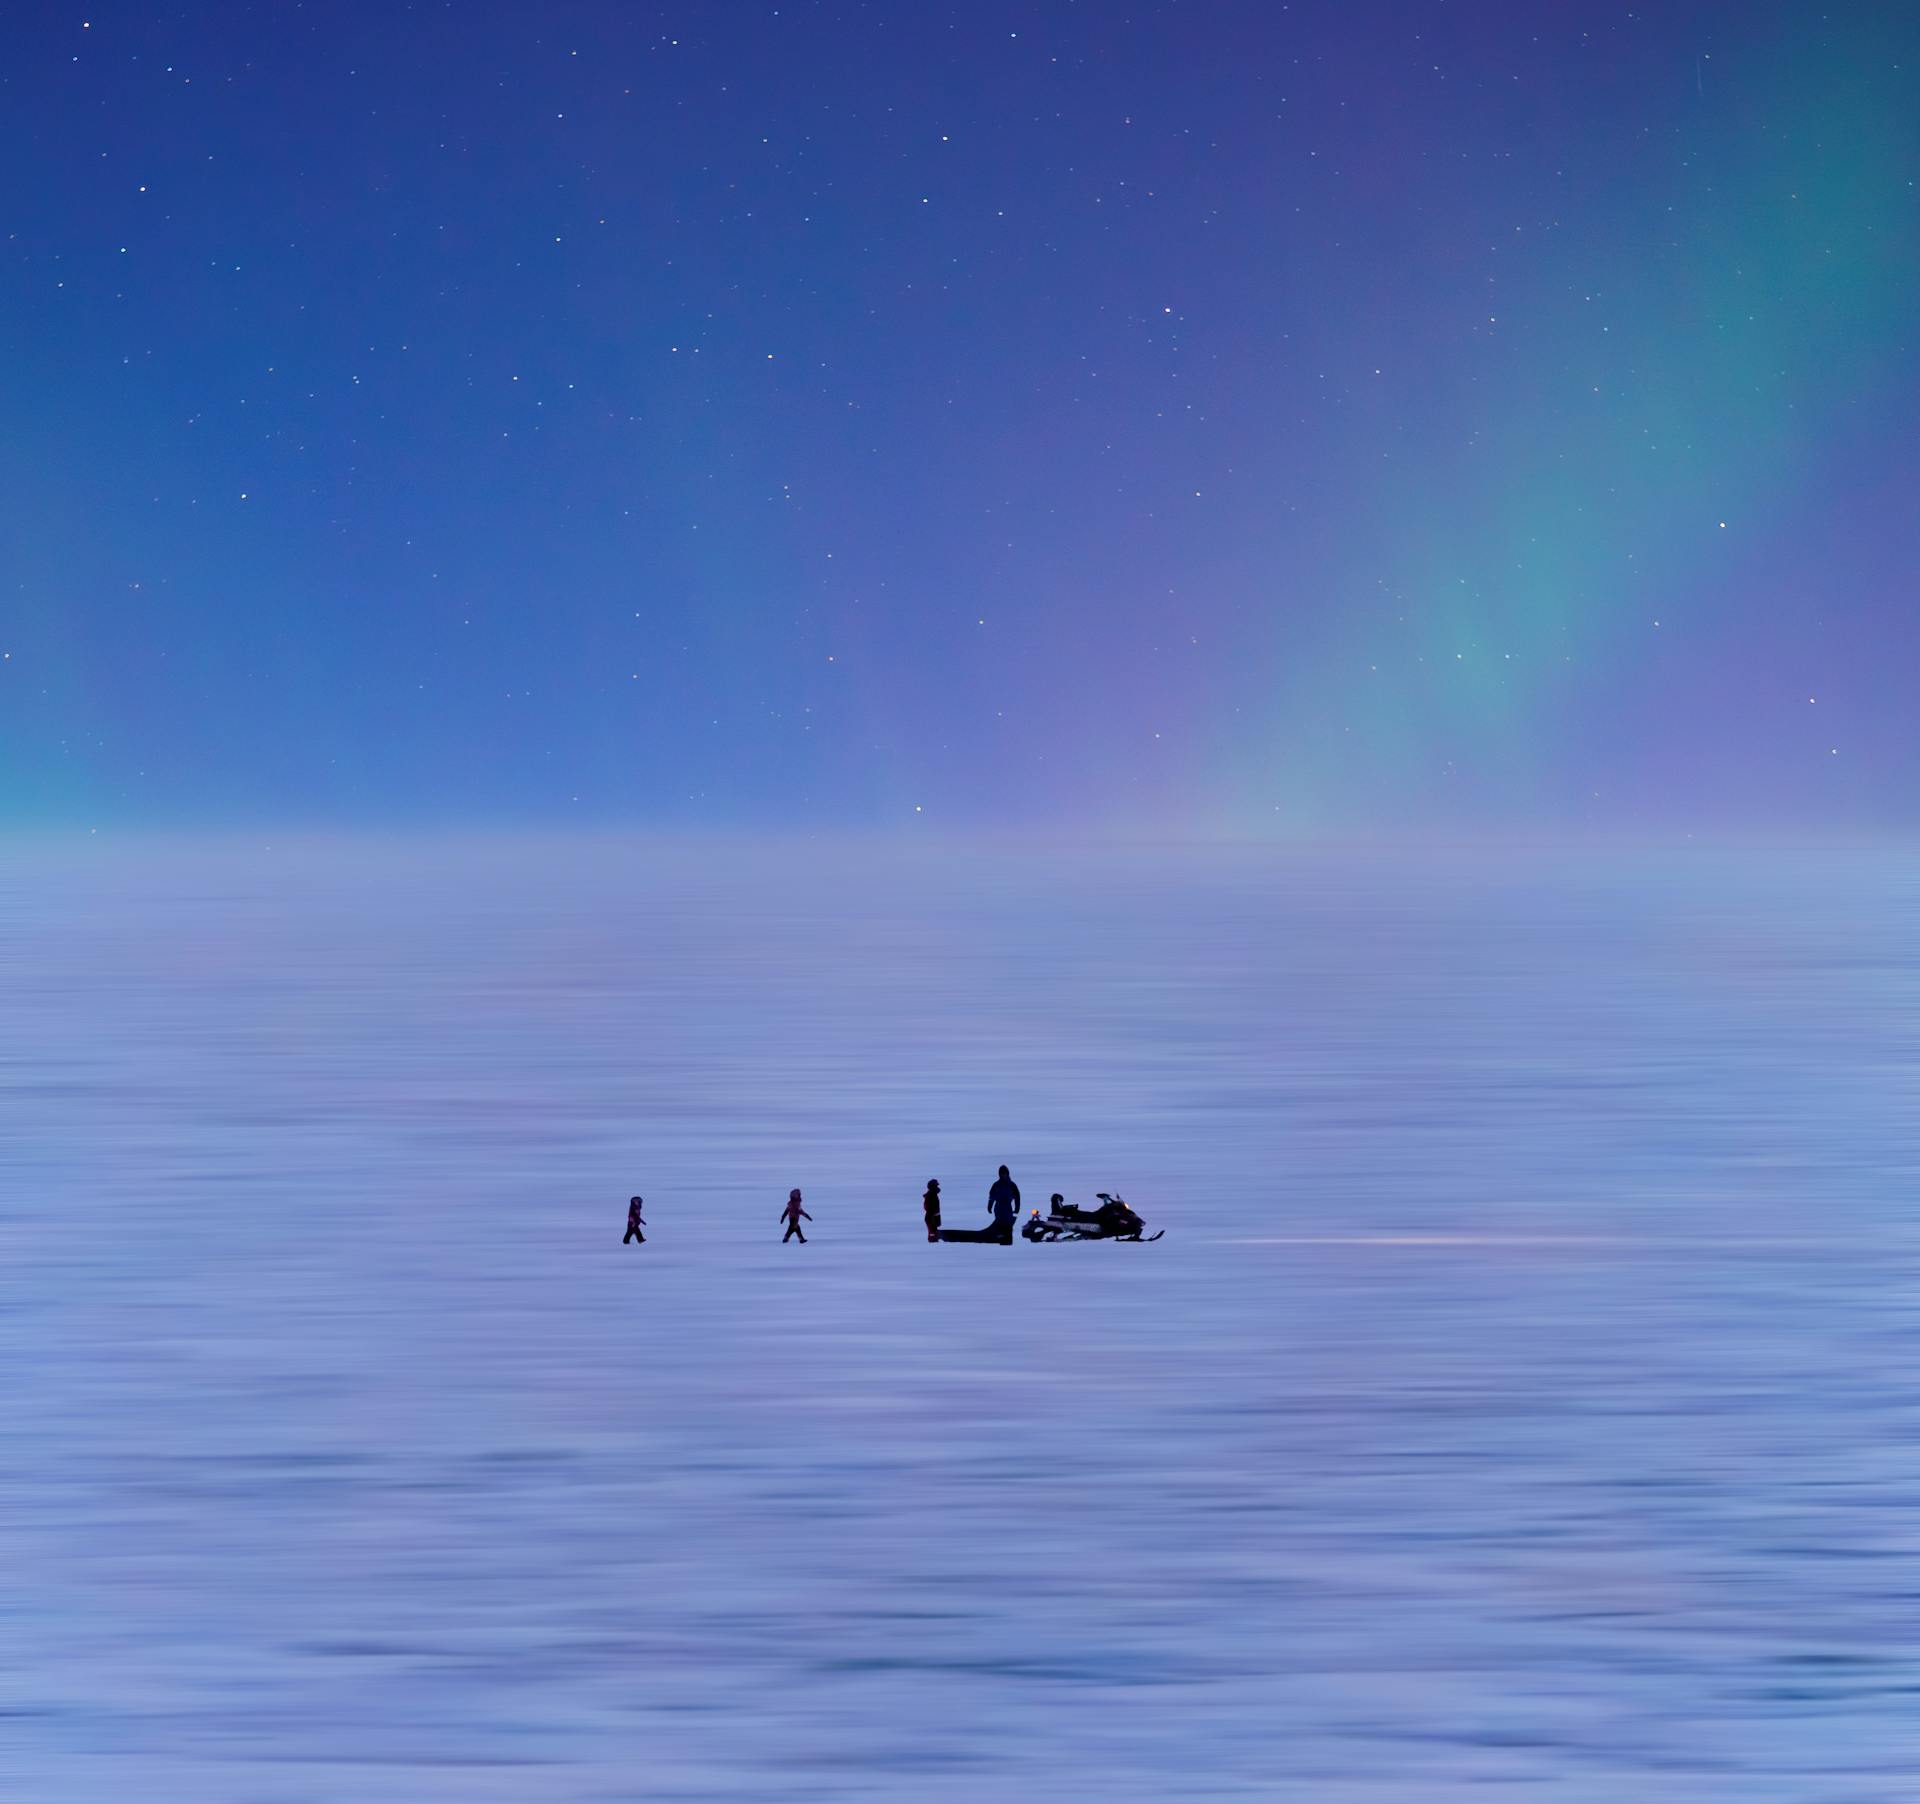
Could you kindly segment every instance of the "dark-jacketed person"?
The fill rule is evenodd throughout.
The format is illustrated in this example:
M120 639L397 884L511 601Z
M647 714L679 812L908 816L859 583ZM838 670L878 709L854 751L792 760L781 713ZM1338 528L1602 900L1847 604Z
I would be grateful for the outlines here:
M1008 1167L1003 1164L998 1169L998 1178L989 1191L988 1206L995 1226L1004 1242L1010 1245L1021 1199L1019 1188L1011 1179Z

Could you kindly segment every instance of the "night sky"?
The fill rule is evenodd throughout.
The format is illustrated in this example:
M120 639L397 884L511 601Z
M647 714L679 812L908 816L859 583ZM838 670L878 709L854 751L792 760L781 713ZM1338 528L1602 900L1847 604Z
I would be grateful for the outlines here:
M1333 833L1414 827L1898 830L1920 823L1920 370L1920 8L1907 5L1412 3L532 4L309 4L16 7L0 47L0 409L0 820L57 827L502 826Z

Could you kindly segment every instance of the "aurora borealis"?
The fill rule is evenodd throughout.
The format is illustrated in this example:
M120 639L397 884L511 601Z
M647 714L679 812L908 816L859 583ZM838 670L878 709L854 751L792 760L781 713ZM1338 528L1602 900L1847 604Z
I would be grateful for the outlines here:
M0 530L0 815L16 827L486 823L803 829L1021 826L1236 834L1456 825L1900 830L1915 819L1915 321L1920 318L1920 16L1894 6L1084 5L345 6L39 9L13 31L0 133L12 171L0 259L8 504Z

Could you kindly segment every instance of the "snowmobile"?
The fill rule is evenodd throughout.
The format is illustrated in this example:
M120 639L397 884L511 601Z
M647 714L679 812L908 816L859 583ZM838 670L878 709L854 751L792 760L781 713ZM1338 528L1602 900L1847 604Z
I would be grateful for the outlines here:
M1061 1202L1053 1203L1049 1216L1042 1218L1035 1212L1022 1230L1024 1237L1033 1242L1106 1239L1147 1242L1161 1238L1164 1230L1145 1236L1143 1218L1119 1197L1099 1192L1100 1206L1096 1209L1084 1209Z

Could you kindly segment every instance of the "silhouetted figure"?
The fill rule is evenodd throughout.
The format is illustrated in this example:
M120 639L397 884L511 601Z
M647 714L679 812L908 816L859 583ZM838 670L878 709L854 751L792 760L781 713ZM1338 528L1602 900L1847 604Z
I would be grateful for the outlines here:
M625 1236L622 1245L637 1241L644 1244L646 1238L643 1231L642 1203L643 1199L639 1196L635 1196L630 1199Z
M941 1200L938 1179L929 1179L923 1199L923 1214L929 1242L935 1242L939 1236L941 1225Z
M988 1203L995 1227L1006 1244L1010 1245L1013 1237L1013 1229L1021 1199L1019 1188L1011 1179L1008 1167L1002 1164L998 1169L998 1178L990 1189Z
M810 1220L814 1219L802 1208L802 1192L796 1187L791 1193L782 1213L787 1225L781 1243L796 1237L805 1245L807 1238L799 1225L801 1219Z

